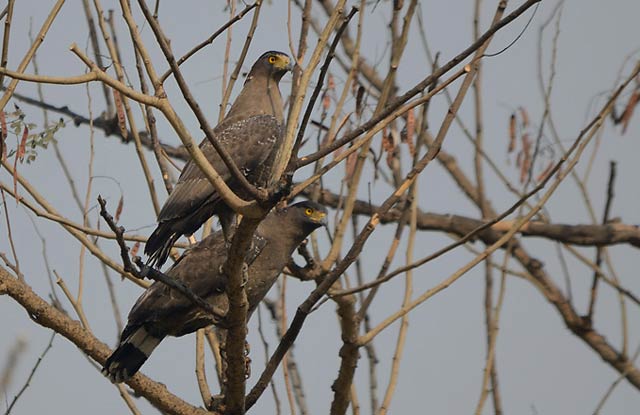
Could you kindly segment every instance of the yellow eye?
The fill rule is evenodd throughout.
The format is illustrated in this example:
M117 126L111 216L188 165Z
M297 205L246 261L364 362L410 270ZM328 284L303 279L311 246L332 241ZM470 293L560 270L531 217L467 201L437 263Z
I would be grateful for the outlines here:
M272 64L276 62L276 58L275 56L271 56L268 58L268 62Z
M305 209L305 213L307 216L311 216L313 212L313 209L309 208L307 208Z

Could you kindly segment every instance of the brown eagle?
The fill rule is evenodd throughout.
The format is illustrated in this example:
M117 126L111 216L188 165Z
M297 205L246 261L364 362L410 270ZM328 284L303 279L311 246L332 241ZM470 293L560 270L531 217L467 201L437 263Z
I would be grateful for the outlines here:
M240 170L252 185L263 187L267 184L277 152L282 142L284 128L282 99L278 84L284 74L292 68L291 59L282 52L270 51L263 54L253 65L247 77L242 90L236 99L227 115L213 130L214 136L226 150ZM227 206L195 163L189 160L184 167L176 185L159 213L157 227L148 239L144 251L149 257L148 264L159 268L165 263L172 245L183 235L193 234L211 215L218 215L225 234L228 238L234 215L233 211ZM234 178L211 143L205 138L200 144L200 148L208 160L232 190L242 198L250 197L239 182Z

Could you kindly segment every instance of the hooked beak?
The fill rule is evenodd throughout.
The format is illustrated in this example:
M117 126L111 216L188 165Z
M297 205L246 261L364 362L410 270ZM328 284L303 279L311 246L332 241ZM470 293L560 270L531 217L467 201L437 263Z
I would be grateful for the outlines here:
M312 218L315 222L325 227L328 227L328 220L327 215L325 212L317 211L313 214Z
M287 71L293 71L295 64L293 60L288 57L287 58L287 63L284 68Z

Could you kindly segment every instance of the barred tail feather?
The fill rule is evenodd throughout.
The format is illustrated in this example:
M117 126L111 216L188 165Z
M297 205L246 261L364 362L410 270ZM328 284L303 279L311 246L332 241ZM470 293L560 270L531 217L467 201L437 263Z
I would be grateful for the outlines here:
M160 337L151 334L142 326L133 330L132 334L122 341L117 348L106 361L101 372L114 383L120 383L129 380L140 368L163 339L164 336Z
M174 232L169 223L160 223L147 240L144 251L149 257L146 265L153 266L159 269L166 261L169 255L171 249L175 242L179 239L181 235Z

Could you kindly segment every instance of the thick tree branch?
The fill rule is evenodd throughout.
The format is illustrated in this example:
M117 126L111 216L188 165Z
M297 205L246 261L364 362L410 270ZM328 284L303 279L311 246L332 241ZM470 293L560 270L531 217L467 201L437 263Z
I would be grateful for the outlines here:
M72 319L49 304L35 293L28 285L19 281L0 266L0 295L8 295L22 306L35 323L53 330L69 340L93 360L102 365L112 352L107 346L82 327L80 323ZM212 414L202 409L191 405L169 392L165 385L154 381L139 373L126 383L138 394L143 396L153 405L165 413L179 415L188 414L199 415Z
M628 244L635 247L640 248L640 226L614 222L603 225L573 224L551 224L543 222L532 221L524 225L519 231L520 235L527 237L540 237L564 243L583 246L603 246L619 244ZM418 209L417 229L425 231L441 231L451 233L462 236L487 222L481 220L459 215L448 215L426 212ZM340 195L324 189L318 192L319 197L318 202L335 209L340 208ZM378 211L379 207L362 200L356 200L353 211L355 215L369 216ZM398 222L402 216L402 211L397 208L392 208L387 213L380 215L380 224ZM484 239L484 232L504 232L512 226L513 221L503 220L477 235L478 239ZM315 191L311 186L303 191L304 196L309 196Z
M224 266L228 279L226 291L229 301L229 309L226 319L228 326L226 343L227 367L226 375L227 379L224 401L226 408L225 412L234 415L240 415L245 413L245 387L246 383L245 348L247 329L248 304L243 273L244 259L252 243L252 237L260 221L255 219L244 218L235 232L227 260Z

